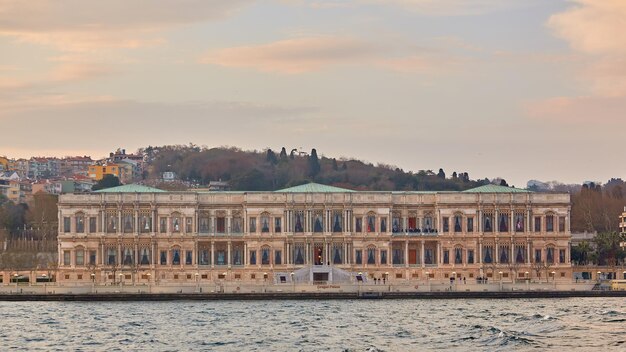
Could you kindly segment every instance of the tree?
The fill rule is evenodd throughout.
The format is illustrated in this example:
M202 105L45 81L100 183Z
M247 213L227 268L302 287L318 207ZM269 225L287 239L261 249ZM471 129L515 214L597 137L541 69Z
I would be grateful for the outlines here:
M456 180L458 177L456 170L454 173L453 171L452 178L452 179Z
M620 243L624 240L622 235L616 232L602 232L597 234L594 240L598 257L598 265L609 265L612 263L616 263L622 260L626 257L626 253L622 247L620 247Z
M589 262L590 256L593 250L589 242L585 240L577 245L572 247L571 257L572 261L578 265L585 265Z
M92 188L93 191L109 188L114 187L120 186L121 184L118 177L115 176L110 174L106 174L103 178L96 183Z
M313 148L309 157L308 158L309 171L308 173L311 178L313 178L317 176L320 172L321 168L317 153L315 148Z
M276 164L278 163L278 159L276 157L275 153L270 149L268 149L267 152L266 157L266 161L272 164Z
M446 175L443 169L441 168L440 168L437 174L437 178L438 177L442 179L445 179Z
M500 184L500 186L503 186L508 187L509 186L505 179L501 179Z
M283 160L287 160L287 153L285 147L282 147L281 150L280 154L280 158L281 162Z
M338 166L337 162L335 158L333 158L332 161L332 168L335 172L336 171L338 170Z

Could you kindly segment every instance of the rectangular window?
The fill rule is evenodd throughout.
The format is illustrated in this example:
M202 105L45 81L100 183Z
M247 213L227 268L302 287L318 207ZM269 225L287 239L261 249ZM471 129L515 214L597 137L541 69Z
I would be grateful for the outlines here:
M282 251L280 250L275 250L275 259L274 263L275 265L279 265L282 264Z
M188 233L192 233L193 231L193 219L190 217L186 217L185 220L185 232Z
M449 250L444 250L443 253L443 264L449 264Z
M380 264L382 265L386 265L387 263L387 250L380 250Z
M261 264L264 265L269 265L270 263L270 249L268 248L262 248L261 251L261 256L262 256L261 260Z
M98 253L94 250L90 250L89 253L89 265L96 265L96 253Z
M84 265L84 250L80 249L78 251L77 249L75 253L76 259L76 265Z
M185 253L185 265L192 265L193 262L192 261L193 256L192 255L192 251L188 250Z
M355 258L356 260L356 264L362 264L362 250L358 250L354 251L356 252L356 258Z
M443 232L445 233L449 232L449 217L443 217L442 221L443 223Z
M362 220L361 218L356 218L355 231L355 232L360 233L362 232Z
M559 252L559 263L563 264L564 262L565 264L565 251L564 249L560 249Z
M97 218L95 217L90 217L89 220L89 232L92 233L96 233L97 231Z
M467 253L468 258L467 259L468 264L473 264L474 262L474 250L468 250Z
M180 250L178 249L172 249L171 254L172 256L171 260L173 265L180 265L181 261L180 254L181 256Z
M542 251L540 249L536 249L535 252L535 263L539 263L542 262Z
M71 261L70 252L71 251L63 251L63 263L65 266L69 266L71 264L70 259Z
M467 220L467 231L468 233L472 233L473 232L474 224L473 220L474 221L473 217L468 217Z
M167 218L163 217L159 218L159 232L162 233L166 233L167 231Z
M204 214L199 217L198 232L201 233L209 233L209 219L208 215Z
M553 232L554 230L554 217L553 215L549 215L547 216L546 217L546 232Z
M256 218L250 218L249 221L249 232L252 233L256 233Z
M274 231L275 233L279 233L282 232L281 219L282 218L276 217L274 220Z
M565 228L566 220L564 216L560 216L559 219L559 232L565 232Z
M160 265L167 265L167 252L166 250L162 250L161 252L160 250Z
M124 214L122 219L123 221L123 232L126 233L130 233L134 232L134 218L132 214Z
M117 264L116 258L117 252L118 251L114 248L108 248L107 253L107 264L112 266Z
M534 231L537 232L541 232L542 225L541 224L541 218L540 216L536 216L535 218L534 216Z
M225 217L217 217L216 232L219 233L225 233L225 225L226 221Z
M256 265L256 254L257 252L253 250L251 250L249 259L250 265Z
M140 217L140 225L139 223L140 228L140 232L144 233L148 233L151 232L152 222L152 217L146 214L142 214Z
M198 259L199 265L208 265L210 264L209 251L208 249L204 248L200 249L199 248Z
M79 233L84 233L85 227L84 220L84 216L81 215L76 217L76 232Z
M63 231L64 233L68 233L71 232L71 222L70 217L63 217Z

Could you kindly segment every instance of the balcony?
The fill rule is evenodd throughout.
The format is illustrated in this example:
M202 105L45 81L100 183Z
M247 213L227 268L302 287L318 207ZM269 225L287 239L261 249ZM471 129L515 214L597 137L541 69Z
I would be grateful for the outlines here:
M437 236L439 233L434 229L429 229L431 230L426 229L420 230L421 229L417 229L415 230L408 230L394 231L392 232L392 236Z

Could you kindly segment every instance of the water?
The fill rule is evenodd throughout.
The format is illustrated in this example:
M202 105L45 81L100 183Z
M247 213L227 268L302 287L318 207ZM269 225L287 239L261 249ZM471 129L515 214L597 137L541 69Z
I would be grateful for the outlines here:
M398 351L434 349L447 350L537 350L565 348L569 351L582 350L626 350L626 300L622 298L574 298L570 299L446 300L348 300L326 301L228 301L118 302L0 302L2 321L0 332L0 349L60 351L123 351L127 350L154 351L201 350L230 351Z

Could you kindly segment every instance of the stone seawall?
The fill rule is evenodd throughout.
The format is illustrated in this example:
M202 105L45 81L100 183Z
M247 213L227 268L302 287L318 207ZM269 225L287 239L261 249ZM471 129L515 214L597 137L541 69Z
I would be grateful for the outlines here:
M256 293L157 293L150 294L142 293L123 293L55 294L0 294L0 301L154 301L199 300L320 300L343 299L469 299L521 299L554 298L597 297L626 297L626 291L517 291L513 292L278 292Z

